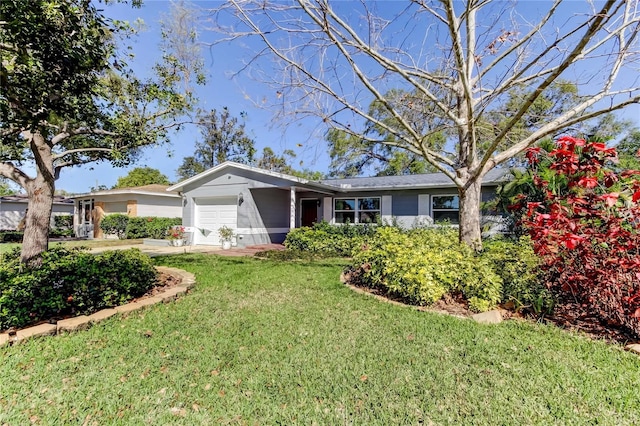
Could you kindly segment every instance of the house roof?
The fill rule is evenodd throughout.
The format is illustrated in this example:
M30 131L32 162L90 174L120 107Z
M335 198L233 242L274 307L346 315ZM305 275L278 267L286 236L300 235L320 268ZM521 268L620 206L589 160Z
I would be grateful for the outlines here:
M152 195L174 197L179 197L179 194L168 192L169 185L151 184L142 186L134 187L119 188L107 190L96 191L88 193L80 194L74 196L71 198L85 198L88 196L117 195L127 194L148 195Z
M272 171L229 161L226 161L214 167L174 185L168 188L167 191L181 191L187 186L209 176L226 169L239 169L267 176L274 177L288 181L295 185L326 191L328 190L332 192L336 190L336 188L321 182L317 182L282 173Z
M0 196L0 202L9 202L28 203L28 195L24 194L16 194L14 195ZM54 196L53 203L63 205L73 204L74 203L73 199L61 196Z
M362 177L323 180L322 183L340 188L344 190L373 190L396 189L446 188L451 188L455 187L454 183L444 173L430 173L428 174L423 174L392 176ZM509 180L509 169L493 169L484 176L483 181L483 185L499 184Z
M363 191L372 190L412 189L435 188L455 188L454 182L442 173L419 174L413 175L345 178L346 179L329 179L318 181L312 181L290 175L228 161L218 165L201 173L167 188L167 191L181 191L187 186L218 172L228 169L237 169L249 171L255 173L279 178L303 187L333 192L347 192L357 190ZM483 185L499 184L509 180L509 169L493 169L484 176Z

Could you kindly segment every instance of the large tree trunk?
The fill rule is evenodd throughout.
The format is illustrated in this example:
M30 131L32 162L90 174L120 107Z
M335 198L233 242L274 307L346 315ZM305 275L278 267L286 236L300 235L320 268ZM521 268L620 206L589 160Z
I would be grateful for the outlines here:
M459 235L460 241L468 245L478 251L482 249L480 218L481 184L481 179L477 178L468 180L466 185L458 188L460 200L459 211Z
M37 173L36 177L28 181L25 187L29 199L28 204L28 211L26 215L25 228L21 253L21 262L36 265L40 263L42 253L48 249L48 239L55 187L55 179L53 171L53 161L50 147L38 132L31 135L31 148L35 158Z

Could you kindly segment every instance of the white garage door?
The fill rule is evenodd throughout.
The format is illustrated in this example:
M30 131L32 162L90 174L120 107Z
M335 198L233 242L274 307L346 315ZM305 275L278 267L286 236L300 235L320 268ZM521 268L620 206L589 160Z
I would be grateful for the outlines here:
M224 225L236 231L237 227L237 203L235 195L234 197L221 197L202 199L196 199L195 220L195 226L201 231L196 233L195 244L210 245L220 245L221 243L219 238L218 229Z

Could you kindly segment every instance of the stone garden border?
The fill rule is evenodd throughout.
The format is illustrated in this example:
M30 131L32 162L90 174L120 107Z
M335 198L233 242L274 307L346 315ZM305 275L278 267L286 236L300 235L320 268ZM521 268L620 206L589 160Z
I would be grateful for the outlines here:
M162 272L182 278L179 284L151 297L141 299L113 308L104 309L89 315L82 315L72 318L60 320L53 324L43 324L19 330L15 333L4 333L0 334L0 347L7 345L14 345L35 337L54 335L86 329L90 327L94 324L116 315L120 315L140 310L146 307L160 303L168 303L187 293L192 288L195 286L195 277L192 273L176 268L161 266L155 268L160 272Z
M448 315L463 319L467 319L469 318L481 324L500 324L503 320L502 310L498 309L486 312L475 314L468 317L457 315L444 311L427 308L420 306L410 305L394 300L385 297L371 292L367 290L348 283L347 278L343 272L340 277L340 281L354 292L375 298L380 301L417 310ZM623 348L625 350L640 356L640 343L628 343Z

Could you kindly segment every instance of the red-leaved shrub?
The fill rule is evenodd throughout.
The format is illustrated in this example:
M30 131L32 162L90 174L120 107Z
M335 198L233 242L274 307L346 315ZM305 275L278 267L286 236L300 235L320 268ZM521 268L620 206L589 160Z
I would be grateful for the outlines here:
M616 173L605 166L616 159L615 149L606 147L603 143L589 142L571 137L563 137L557 141L556 148L547 154L541 154L539 150L531 150L527 156L533 168L541 160L540 155L548 155L552 162L551 169L566 178L567 185L560 190L550 190L546 181L534 174L534 185L544 194L542 202L527 202L523 224L528 230L534 243L534 251L543 258L548 287L568 302L576 302L572 305L595 315L608 325L625 328L640 336L640 179L640 172L632 170Z

